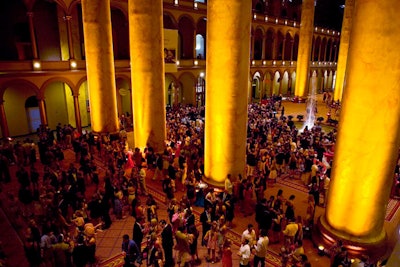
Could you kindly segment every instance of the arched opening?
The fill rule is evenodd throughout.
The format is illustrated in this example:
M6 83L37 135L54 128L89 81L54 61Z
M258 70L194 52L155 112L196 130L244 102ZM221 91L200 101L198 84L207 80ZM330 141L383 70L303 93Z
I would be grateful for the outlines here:
M205 54L205 41L204 37L201 34L197 34L196 37L196 58L199 59L203 59Z
M271 96L272 94L272 81L271 74L268 72L267 72L264 77L265 94L265 97L264 95L263 99Z
M278 96L280 93L280 88L281 76L279 72L275 72L274 78L273 81L272 95L274 96Z
M272 57L274 57L273 53L274 47L273 48L274 40L274 34L273 30L269 29L266 34L266 38L265 57L266 60L270 60L275 59Z
M37 99L36 96L31 96L26 99L25 103L25 107L28 120L29 129L29 133L33 133L37 131L41 124L40 112Z
M197 79L196 86L195 84L196 100L196 106L199 107L205 106L205 81L201 74Z
M261 98L261 77L259 72L256 72L253 77L252 82L252 101L259 101Z

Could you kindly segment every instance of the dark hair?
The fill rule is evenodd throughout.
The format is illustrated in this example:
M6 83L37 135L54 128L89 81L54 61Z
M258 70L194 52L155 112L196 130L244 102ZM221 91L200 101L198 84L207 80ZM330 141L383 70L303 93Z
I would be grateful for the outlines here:
M129 240L129 235L128 234L124 234L123 237L124 240Z
M263 237L267 236L267 230L263 228L262 228L260 232L260 235Z

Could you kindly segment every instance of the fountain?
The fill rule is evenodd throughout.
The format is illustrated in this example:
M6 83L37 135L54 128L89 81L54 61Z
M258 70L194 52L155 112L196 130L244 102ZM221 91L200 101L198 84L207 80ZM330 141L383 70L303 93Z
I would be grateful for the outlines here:
M314 71L311 78L311 91L309 95L307 100L306 115L306 119L300 131L300 133L304 131L306 127L310 130L313 128L315 120L315 110L317 103L316 99L316 95L317 79L316 72Z

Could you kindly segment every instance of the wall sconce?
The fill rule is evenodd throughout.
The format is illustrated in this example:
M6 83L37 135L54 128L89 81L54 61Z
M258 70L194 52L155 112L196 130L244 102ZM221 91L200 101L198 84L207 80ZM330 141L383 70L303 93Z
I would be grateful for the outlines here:
M179 66L180 65L180 61L178 61L180 60L176 61L176 65Z
M36 70L41 70L41 64L39 60L33 60L32 65L33 63L33 69Z
M296 23L295 21L293 24L293 25L295 28L297 24Z
M254 14L253 17L254 20L258 19L257 18L257 14Z
M338 32L337 34L339 37L340 33L340 32Z
M200 76L202 79L205 75L204 72L200 72Z
M268 19L268 16L265 16L265 20L267 23Z
M279 20L277 19L275 19L275 23L278 24Z
M324 32L324 29L321 29L321 32Z
M291 60L290 65L293 65L295 63L292 61Z
M252 60L252 65L255 65L255 60Z
M70 68L72 69L76 69L77 67L77 62L74 60L70 60Z
M174 0L174 5L177 6L179 5L179 0Z
M195 60L194 63L195 66L199 65L198 64L198 60Z
M198 9L198 3L196 2L194 2L194 9Z
M286 19L284 23L286 26L288 22L287 21Z
M285 65L285 61L282 61L282 65Z
M272 62L274 66L275 64L276 66L276 61L275 60Z
M263 64L264 65L268 64L267 63L264 59Z

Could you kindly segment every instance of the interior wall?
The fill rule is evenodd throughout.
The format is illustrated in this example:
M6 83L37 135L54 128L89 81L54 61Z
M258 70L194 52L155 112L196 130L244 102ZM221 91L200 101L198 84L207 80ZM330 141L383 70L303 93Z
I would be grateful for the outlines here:
M44 93L45 98L45 102L48 125L49 129L56 129L57 124L60 123L63 125L69 123L68 114L68 110L67 106L65 93L64 84L60 82L57 82L49 84Z
M30 133L29 128L29 124L27 115L25 107L25 103L26 99L33 95L36 95L34 91L28 88L22 87L20 88L9 88L5 91L4 96L4 107L6 115L9 132L10 136L16 136L25 135Z
M67 109L68 123L72 125L72 126L76 128L75 112L74 107L74 100L72 94L72 92L70 88L67 84L63 84L64 87L65 99Z

